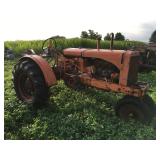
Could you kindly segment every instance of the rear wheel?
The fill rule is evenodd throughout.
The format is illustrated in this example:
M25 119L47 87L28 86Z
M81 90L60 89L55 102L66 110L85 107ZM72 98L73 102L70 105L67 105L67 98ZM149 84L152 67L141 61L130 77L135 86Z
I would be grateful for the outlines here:
M13 80L14 86L16 93L17 97L21 100L27 103L32 104L43 104L48 100L49 94L48 92L49 90L45 82L45 80L41 71L39 67L35 63L30 60L29 60L20 61L20 62L14 66L13 73Z
M143 97L143 101L148 105L150 112L153 117L156 115L156 106L153 100L150 96L146 95Z
M143 122L147 122L151 121L155 114L152 112L154 112L150 105L152 104L149 101L147 102L145 97L141 98L136 97L132 96L126 96L120 100L115 108L116 114L116 115L125 120L134 119ZM148 95L147 97L149 97Z

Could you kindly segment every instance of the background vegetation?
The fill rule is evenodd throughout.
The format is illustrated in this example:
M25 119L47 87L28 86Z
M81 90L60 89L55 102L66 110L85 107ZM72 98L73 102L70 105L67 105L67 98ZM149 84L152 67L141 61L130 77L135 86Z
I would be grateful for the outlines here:
M27 105L18 100L16 97L12 82L12 69L14 65L18 60L18 58L14 60L5 60L5 70L4 74L5 94L4 92L5 99L4 106L5 114L4 112L5 132L5 139L156 139L155 118L151 123L146 125L133 121L125 122L116 117L114 111L114 107L117 102L123 95L110 92L103 92L90 88L86 89L82 92L75 91L68 88L64 85L63 81L59 81L58 85L51 88L51 96L48 105L41 108ZM41 53L42 40L38 40L36 41L9 41L5 42L5 46L12 48L13 52L15 53L16 57L20 57L26 49L33 48L37 53ZM57 40L58 47L62 49L69 47L77 47L96 48L96 40L74 38L72 39L66 39L63 37ZM150 84L152 92L148 93L156 102L156 93L155 89L156 81L156 72L149 72L151 73L139 74L139 80L147 82ZM131 41L114 41L114 49L127 49L133 46L138 46L145 45L141 42ZM109 41L101 41L101 48L109 48Z
M43 41L41 40L33 40L31 41L6 41L4 44L6 47L11 48L16 55L17 56L21 56L24 51L31 48L35 50L36 53L41 53L42 51L42 45ZM83 38L74 38L68 39L62 38L58 38L59 39L56 39L57 43L57 47L58 45L59 49L62 49L70 47L74 47L89 48L96 48L96 40L94 40ZM114 49L129 49L133 47L134 46L141 46L146 45L142 42L136 41L114 41ZM101 48L107 49L106 48L110 49L110 41L106 40L105 41L101 41Z
M156 31L156 30L152 32L154 33L152 33L150 38L149 41L155 43L156 43Z

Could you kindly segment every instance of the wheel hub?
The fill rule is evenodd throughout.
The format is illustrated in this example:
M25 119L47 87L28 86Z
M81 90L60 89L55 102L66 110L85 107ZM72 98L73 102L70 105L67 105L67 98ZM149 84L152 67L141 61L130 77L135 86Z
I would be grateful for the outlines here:
M34 92L34 88L33 83L30 77L29 78L27 74L22 74L19 78L19 87L18 87L22 97L27 100L32 100L33 96L32 98Z

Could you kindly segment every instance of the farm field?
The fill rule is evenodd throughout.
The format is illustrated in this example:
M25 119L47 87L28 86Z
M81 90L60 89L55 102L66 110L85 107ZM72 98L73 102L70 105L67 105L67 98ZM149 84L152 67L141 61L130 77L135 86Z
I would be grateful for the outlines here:
M5 139L82 139L132 139L156 139L155 118L151 123L146 125L133 121L125 122L116 117L114 111L114 107L116 103L123 95L109 92L104 92L96 90L97 89L88 88L81 92L74 91L65 86L64 81L59 81L58 85L51 88L51 95L49 103L47 105L40 108L39 106L35 107L27 105L18 100L16 97L12 82L12 68L19 58L14 59L13 61L5 60L4 67L4 76L5 80L4 82L5 88L4 117L5 127L4 125L5 136L4 134ZM36 53L41 53L42 40L37 40L33 41L8 41L3 44L12 49L15 54L15 57L20 57L25 50L29 48L34 49ZM74 38L72 39L57 39L57 47L61 49L69 47L77 47L96 48L96 41L94 40ZM152 72L143 74L139 74L139 80L147 82L150 84L152 92L148 92L156 102L156 72ZM133 46L141 46L145 43L134 41L114 41L114 49L127 49ZM110 41L101 41L101 48L109 48Z
M149 124L144 125L144 124L130 120L129 122L125 122L116 117L114 111L114 106L118 100L122 97L122 94L118 94L109 92L105 92L96 90L97 89L88 88L81 92L74 91L65 86L64 81L59 81L58 85L51 88L51 96L48 105L41 107L33 107L25 104L18 100L15 95L12 82L12 66L16 63L18 59L12 60L14 61L5 60L4 65L4 84L5 90L4 97L5 95L4 106L4 135L5 139L49 139L70 140L74 139L83 140L96 140L100 139L109 140L146 139L156 139L155 119ZM153 72L147 73L139 74L139 80L144 81L149 83L152 91L148 93L154 100L156 103L156 72L152 71ZM20 54L21 50L17 50L16 54ZM13 45L13 42L7 42L8 44ZM24 44L20 47L25 49Z
M42 52L42 48L43 40L34 40L30 41L7 41L3 44L6 46L13 49L13 51L16 55L17 57L21 56L21 55L25 50L30 49L32 48L36 53L40 53ZM57 48L61 50L65 48L73 47L78 48L76 47L87 48L96 48L96 45L97 41L95 40L88 39L76 38L72 38L70 39L56 39ZM137 47L145 45L143 42L135 41L114 41L114 49L130 49L133 47ZM100 48L107 49L111 48L110 47L110 41L107 41L101 40L100 44Z

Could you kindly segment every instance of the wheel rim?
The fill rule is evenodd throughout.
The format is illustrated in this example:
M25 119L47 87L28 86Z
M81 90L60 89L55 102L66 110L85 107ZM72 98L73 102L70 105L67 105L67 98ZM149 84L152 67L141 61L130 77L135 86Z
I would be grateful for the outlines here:
M22 75L21 73L18 79L18 88L20 95L21 98L25 101L31 101L33 100L34 88L33 82L31 78L26 74L23 73Z

